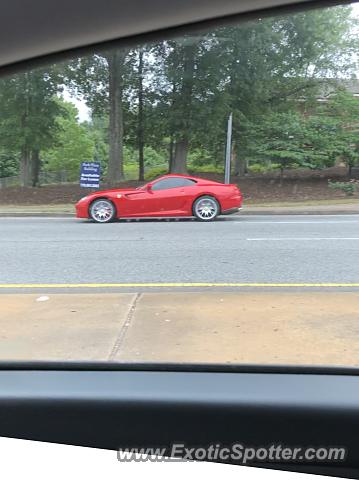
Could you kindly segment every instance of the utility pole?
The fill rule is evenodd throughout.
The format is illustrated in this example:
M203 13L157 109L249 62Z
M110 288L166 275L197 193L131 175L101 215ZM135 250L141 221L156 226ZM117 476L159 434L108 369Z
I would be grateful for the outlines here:
M143 83L144 73L144 53L142 48L140 48L139 51L138 76L138 140L139 162L139 181L144 181L144 124L144 87Z
M226 152L225 161L225 179L224 183L227 184L231 183L230 182L231 165L232 135L232 118L233 116L231 112L228 119L227 134Z

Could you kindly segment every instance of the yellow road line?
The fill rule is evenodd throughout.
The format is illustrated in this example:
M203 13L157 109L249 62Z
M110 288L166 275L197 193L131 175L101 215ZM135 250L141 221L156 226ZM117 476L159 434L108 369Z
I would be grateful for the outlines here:
M163 283L72 283L49 283L33 284L29 283L19 284L0 284L0 289L15 289L50 288L58 289L75 288L121 288L144 287L228 287L359 287L359 283L250 283L224 282L220 283L212 282L201 282L179 283L168 283Z

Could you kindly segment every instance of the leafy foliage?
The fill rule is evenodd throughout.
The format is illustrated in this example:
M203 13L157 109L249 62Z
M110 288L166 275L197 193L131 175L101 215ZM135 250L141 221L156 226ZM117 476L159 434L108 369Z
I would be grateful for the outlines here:
M19 160L17 156L13 153L9 151L5 150L4 151L0 151L0 178L5 177L16 176L18 172L19 168Z
M333 182L329 181L328 184L329 188L333 189L334 190L338 190L342 191L348 196L352 196L356 193L357 189L357 185L356 183L351 181L349 182Z
M15 152L21 157L20 167L23 185L36 184L40 165L39 153L43 150L56 143L56 136L58 129L57 117L63 113L61 103L57 101L57 95L61 90L60 77L56 66L47 70L37 70L19 74L0 80L0 126L1 146L8 151Z
M233 112L233 155L235 171L244 174L246 170L261 173L276 168L325 168L339 161L345 162L349 168L359 163L358 125L359 121L359 101L343 87L343 82L353 78L357 70L356 58L359 45L354 17L350 6L338 6L271 18L263 18L236 26L226 26L207 32L124 50L115 50L86 56L63 64L19 74L0 80L0 176L21 173L23 184L37 184L39 170L67 170L69 179L77 180L80 162L95 159L101 162L103 174L110 180L120 180L124 174L133 177L168 171L223 172L227 118ZM60 99L64 89L82 101L91 109L91 118L81 124L75 108Z
M85 126L78 123L77 118L77 109L71 104L67 103L63 103L63 107L66 111L68 115L57 117L58 127L56 141L56 146L49 149L44 152L44 161L46 170L53 171L59 171L63 170L67 172L67 177L68 181L76 181L79 176L80 166L81 162L90 161L94 160L95 146L95 139L92 135L93 132L89 131Z

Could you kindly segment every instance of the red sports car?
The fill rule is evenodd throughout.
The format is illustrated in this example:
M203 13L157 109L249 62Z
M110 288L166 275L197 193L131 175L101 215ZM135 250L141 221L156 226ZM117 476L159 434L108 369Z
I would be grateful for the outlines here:
M134 189L118 189L95 192L81 199L76 205L76 217L81 218L89 218L100 223L106 223L118 218L163 217L190 217L194 216L200 221L211 221L221 214L227 214L236 212L241 208L242 196L237 186L233 184L225 184L200 178L184 175L169 174L161 177L141 187Z

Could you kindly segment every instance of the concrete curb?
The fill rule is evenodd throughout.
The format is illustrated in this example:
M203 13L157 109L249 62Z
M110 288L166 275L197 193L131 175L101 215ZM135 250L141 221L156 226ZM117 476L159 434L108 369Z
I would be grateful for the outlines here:
M30 217L47 218L51 217L56 218L75 218L75 215L70 213L61 213L55 212L57 213L49 212L30 212L16 213L18 212L10 213L4 213L0 212L0 218L23 218Z

